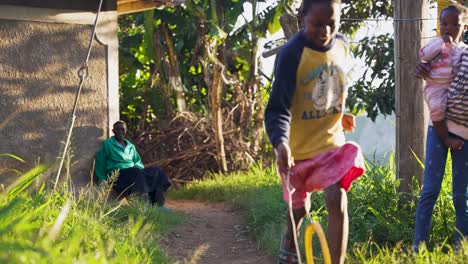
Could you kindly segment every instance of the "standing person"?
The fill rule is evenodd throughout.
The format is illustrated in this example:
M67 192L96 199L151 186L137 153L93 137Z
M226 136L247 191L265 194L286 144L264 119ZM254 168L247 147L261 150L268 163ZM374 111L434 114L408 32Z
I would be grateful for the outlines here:
M169 179L162 170L157 167L144 167L140 157L134 145L129 141L125 137L127 130L125 122L121 121L117 121L113 126L113 130L114 136L108 139L103 142L100 149L96 155L95 162L95 175L98 180L107 180L112 174L118 171L118 177L115 183L113 183L113 188L121 195L126 196L133 192L148 193L149 200L152 204L164 208L165 198L165 194L170 185Z
M275 79L265 113L265 123L266 131L277 155L279 173L282 179L283 199L289 204L290 194L295 224L298 230L304 216L309 212L311 191L324 190L328 216L328 233L332 264L344 263L348 237L347 192L353 180L362 175L364 171L364 163L360 147L355 144L345 142L343 128L350 131L354 129L354 115L343 115L347 93L344 68L349 64L349 47L345 37L337 33L340 20L341 0L303 0L300 17L303 23L304 28L287 42L281 49L276 59L274 73ZM280 248L279 263L297 263L296 248L293 239L294 230L288 213L287 231L283 234ZM295 189L291 196L289 186Z
M446 106L448 89L456 74L460 65L462 52L466 45L461 40L461 36L463 29L463 21L460 17L463 13L463 6L457 5L451 5L442 10L440 17L440 28L442 36L434 39L430 41L421 49L420 54L421 61L432 64L432 68L427 79L424 89L424 98L429 109L433 128L446 146L452 150L460 150L463 144L463 140L448 133L447 123L445 121Z
M468 207L467 203L468 191L468 148L467 144L468 136L468 112L466 96L468 88L467 84L468 70L468 52L464 46L461 67L449 88L439 86L432 89L444 89L440 94L438 101L448 100L447 109L441 109L443 116L447 119L441 122L447 125L448 131L441 131L437 128L435 122L428 127L426 146L426 154L423 186L416 211L414 242L414 249L416 253L421 243L428 243L431 220L434 207L440 191L445 169L448 151L450 148L452 161L452 184L453 200L456 216L456 230L455 244L457 245L462 238L468 236ZM440 17L440 26L441 34L453 39L453 46L460 45L463 30L467 28L463 20L467 18L467 10L463 5L454 4L443 10ZM425 89L430 88L430 84L433 80L433 72L440 69L433 63L420 63L415 71L429 82ZM447 137L462 142L453 146L446 141ZM447 89L450 90L447 96Z

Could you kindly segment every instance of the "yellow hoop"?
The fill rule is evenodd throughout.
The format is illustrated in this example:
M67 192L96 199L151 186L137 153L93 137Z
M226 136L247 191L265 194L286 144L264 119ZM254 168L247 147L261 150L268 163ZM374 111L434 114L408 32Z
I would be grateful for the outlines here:
M306 258L306 263L308 264L312 264L314 263L312 243L314 232L316 233L319 239L322 251L322 253L324 260L324 264L331 264L331 259L327 241L324 233L322 228L319 223L315 222L311 222L306 228L304 238Z

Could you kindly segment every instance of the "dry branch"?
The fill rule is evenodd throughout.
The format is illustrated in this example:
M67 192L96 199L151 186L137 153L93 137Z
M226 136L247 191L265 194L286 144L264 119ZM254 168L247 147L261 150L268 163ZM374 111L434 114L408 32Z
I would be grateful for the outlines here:
M195 179L200 179L209 173L218 171L218 165L216 161L216 148L214 132L211 117L202 117L200 118L189 112L182 112L169 123L168 127L161 131L155 132L144 131L140 133L135 142L146 166L159 166L164 169L171 179L176 184L184 184ZM247 169L255 160L256 154L250 153L248 140L243 141L242 130L233 122L234 114L230 114L223 110L223 114L226 118L223 124L223 134L225 142L227 165L229 170Z

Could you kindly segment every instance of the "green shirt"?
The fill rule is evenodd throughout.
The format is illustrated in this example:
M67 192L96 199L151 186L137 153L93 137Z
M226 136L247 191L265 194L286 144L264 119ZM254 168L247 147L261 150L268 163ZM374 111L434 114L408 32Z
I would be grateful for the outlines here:
M95 173L96 177L100 180L105 180L111 175L113 171L122 169L133 168L139 168L143 170L144 166L138 153L135 147L132 143L125 139L126 145L125 147L118 143L115 137L111 137L103 142L100 149L96 155L95 160Z

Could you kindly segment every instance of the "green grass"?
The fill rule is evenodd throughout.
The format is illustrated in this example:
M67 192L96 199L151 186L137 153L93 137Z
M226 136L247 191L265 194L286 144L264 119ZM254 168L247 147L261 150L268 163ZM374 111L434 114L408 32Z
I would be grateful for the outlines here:
M280 230L284 221L284 213L287 207L282 198L279 178L271 175L272 168L264 170L259 166L256 166L248 173L243 172L233 173L228 176L213 175L209 178L202 181L196 181L181 189L176 190L169 193L169 197L176 199L192 199L204 201L210 201L227 202L244 210L250 230L254 233L259 243L271 253L276 249L279 242L278 230Z
M5 190L0 195L0 263L171 263L159 246L159 240L160 236L185 220L184 216L173 213L164 213L151 206L140 197L131 197L129 205L121 205L114 199L108 199L110 187L106 186L96 187L89 187L78 194L74 196L66 186L61 186L60 190L56 191L39 184L39 188L31 188L32 184L46 168L39 166L23 176L19 181Z
M17 182L0 192L0 263L171 263L159 246L159 237L185 221L185 216L172 213L167 214L156 210L139 197L132 197L130 205L120 206L114 199L108 199L109 186L89 187L75 196L65 184L57 192L41 184L38 177L46 170L47 166L38 166L21 177ZM468 263L468 244L464 243L457 255L451 246L454 224L454 212L451 200L451 175L449 171L443 183L443 188L434 213L430 250L424 250L419 254L414 254L411 246L414 222L415 203L419 190L414 190L413 200L401 204L391 159L386 166L370 165L365 176L354 183L349 193L350 234L347 263ZM276 255L281 231L284 225L287 206L283 201L279 179L272 168L263 169L259 165L248 172L233 173L227 176L214 175L203 181L198 181L170 193L170 198L228 202L242 209L251 232L255 235L260 246L272 255ZM322 193L312 195L312 210L309 217L326 227L326 212ZM314 252L320 251L315 244Z
M415 206L420 189L413 190L413 198L402 204L398 190L399 182L395 179L393 159L386 166L368 165L367 173L354 183L348 195L349 203L350 232L347 263L468 263L468 243L464 243L458 254L455 254L451 244L454 231L454 211L451 199L451 174L448 170L443 183L443 187L433 215L433 227L431 233L431 251L425 249L419 254L412 253L412 246ZM195 199L205 201L224 201L243 209L249 227L256 237L259 245L272 255L276 255L281 231L285 222L285 214L287 207L282 198L280 182L273 168L262 169L258 166L245 173L234 173L227 176L214 175L207 180L194 182L181 189L171 192L170 197L177 199ZM325 229L327 214L322 193L312 195L312 208L309 218L320 222ZM318 247L314 244L314 252L319 252Z

